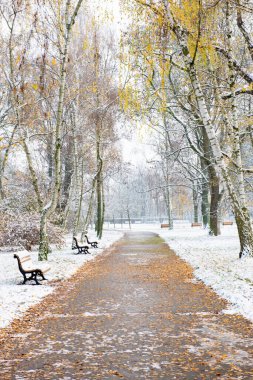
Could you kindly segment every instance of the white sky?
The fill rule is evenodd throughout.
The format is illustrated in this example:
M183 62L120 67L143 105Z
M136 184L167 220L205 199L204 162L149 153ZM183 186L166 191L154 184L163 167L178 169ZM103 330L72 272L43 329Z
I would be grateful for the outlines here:
M132 131L127 138L123 137L121 141L122 152L123 160L129 162L138 166L141 164L146 164L146 161L154 159L155 155L153 148L149 145L151 136L148 131L144 129L145 127L136 126L134 130L132 127Z

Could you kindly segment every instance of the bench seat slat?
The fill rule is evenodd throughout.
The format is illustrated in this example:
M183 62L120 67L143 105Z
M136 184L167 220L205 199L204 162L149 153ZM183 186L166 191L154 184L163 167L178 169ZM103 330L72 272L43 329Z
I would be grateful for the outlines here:
M21 260L29 258L31 258L31 256L30 255L27 255L23 256L20 258Z
M21 259L21 262L22 264L28 261L31 261L31 257L25 257Z
M46 268L44 271L42 268L42 272L45 273L46 273L52 269L50 268Z

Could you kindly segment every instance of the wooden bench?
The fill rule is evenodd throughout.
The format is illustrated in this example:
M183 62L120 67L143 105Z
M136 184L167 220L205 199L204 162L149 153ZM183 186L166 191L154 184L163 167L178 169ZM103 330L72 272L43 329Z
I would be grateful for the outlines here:
M223 223L221 223L225 226L226 225L233 225L233 221L223 221Z
M169 224L161 224L161 228L169 228Z
M42 285L38 282L38 278L36 277L40 276L41 277L41 281L46 279L44 276L44 274L50 270L50 268L47 268L43 270L41 269L33 269L27 268L26 270L23 266L24 263L27 262L31 263L31 265L33 265L32 262L30 255L24 256L21 259L18 254L14 254L14 258L17 258L19 270L23 276L24 280L23 283L24 285L27 281L34 280L37 285Z
M88 250L89 247L87 246L80 246L78 243L77 239L74 237L73 236L72 250L76 249L79 251L75 254L79 254L83 253L86 254L90 254L90 252Z
M85 235L86 240L89 245L94 248L98 248L98 242L96 241L90 242L87 235Z
M202 223L193 222L191 225L191 227L201 227L202 225Z

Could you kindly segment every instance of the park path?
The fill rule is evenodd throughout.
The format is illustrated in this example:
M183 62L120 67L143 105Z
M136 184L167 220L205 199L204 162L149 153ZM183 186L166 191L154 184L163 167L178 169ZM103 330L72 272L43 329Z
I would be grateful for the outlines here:
M7 332L1 343L0 362L0 380L10 379L21 380L34 379L38 380L119 379L198 379L253 379L253 325L240 316L223 314L222 310L227 307L226 303L200 282L194 281L190 267L175 255L158 235L148 232L129 232L105 254L94 261L88 263L70 280L61 285L57 290L38 306L32 308L22 321L16 321Z

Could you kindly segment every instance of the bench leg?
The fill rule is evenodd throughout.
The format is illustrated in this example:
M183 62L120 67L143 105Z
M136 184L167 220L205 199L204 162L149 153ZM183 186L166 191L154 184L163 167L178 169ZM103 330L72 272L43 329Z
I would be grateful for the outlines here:
M37 277L38 276L35 276L34 280L37 286L38 285L42 285L38 282Z
M37 286L38 285L42 285L38 282L37 275L38 277L38 273L34 272L33 273L31 277L31 280L34 280Z
M42 279L43 280L48 280L43 276L45 275L41 272L42 273L38 274Z
M25 273L21 273L23 274L23 277L24 279L22 284L27 284L25 283L31 279L31 275L30 277L27 277Z
M41 285L38 281L37 277L39 274L40 273L33 272L28 278L24 272L23 276L24 280L23 280L22 284L26 284L27 280L28 281L34 280L36 284L37 285ZM47 280L46 279L42 273L43 279L43 280Z

